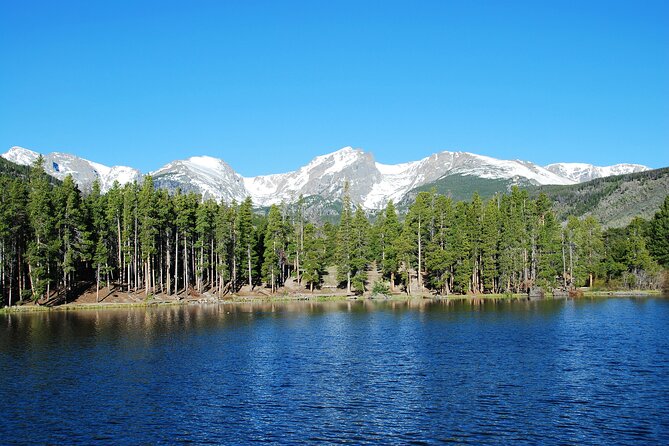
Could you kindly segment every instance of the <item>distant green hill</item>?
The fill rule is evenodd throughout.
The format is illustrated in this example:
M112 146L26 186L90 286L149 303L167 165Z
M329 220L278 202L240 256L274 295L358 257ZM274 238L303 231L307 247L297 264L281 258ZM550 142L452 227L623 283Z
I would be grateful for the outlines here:
M482 198L489 198L497 193L509 191L514 184L520 187L532 187L531 183L527 180L516 181L511 179L490 179L467 175L454 174L445 176L439 179L416 188L407 193L398 204L399 209L406 209L412 203L419 192L433 190L437 193L451 197L454 201L470 200L474 192L478 192Z
M669 168L662 168L648 171L596 179L591 181L574 185L562 186L536 186L527 188L531 196L535 196L542 192L547 194L554 204L554 208L560 218L564 219L569 215L581 216L586 215L592 215L596 217L607 227L621 227L627 225L634 217L639 216L647 219L653 216L669 192Z
M0 157L0 175L13 178L19 178L27 181L29 179L30 171L31 167L17 164ZM53 184L61 184L61 181L56 178L49 175L48 177L50 182Z
M29 177L30 167L16 164L5 159L0 156L0 175L3 175L11 177L16 177L26 179Z
M554 207L560 218L565 219L570 215L578 216L591 215L597 217L605 227L621 227L626 225L636 216L651 218L669 193L669 167L649 171L602 178L579 184L562 186L536 186L527 181L518 182L510 179L486 179L473 176L449 175L410 191L398 204L400 211L406 211L419 192L433 190L440 194L449 196L456 200L470 200L475 191L484 198L489 198L498 193L507 193L514 184L526 189L533 198L543 192L554 202Z

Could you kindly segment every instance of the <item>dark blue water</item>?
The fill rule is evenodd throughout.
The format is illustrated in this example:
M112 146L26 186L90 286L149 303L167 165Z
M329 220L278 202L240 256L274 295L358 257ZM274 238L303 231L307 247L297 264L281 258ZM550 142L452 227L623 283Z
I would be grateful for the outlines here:
M454 443L600 444L669 444L669 299L621 298L577 301L456 303L311 303L264 305L234 305L0 315L0 443L248 443L252 442L303 443Z

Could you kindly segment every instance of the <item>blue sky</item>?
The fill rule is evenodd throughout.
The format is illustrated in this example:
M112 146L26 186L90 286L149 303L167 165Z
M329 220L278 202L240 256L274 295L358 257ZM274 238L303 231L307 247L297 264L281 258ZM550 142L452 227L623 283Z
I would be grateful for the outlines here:
M43 152L65 151L110 165L124 163L148 172L174 159L203 154L221 157L244 176L292 170L316 156L349 145L373 152L380 162L393 163L416 159L441 150L464 150L506 159L525 159L544 164L560 161L601 163L636 162L656 167L669 166L669 2L665 1L405 1L168 1L0 1L0 150L19 145Z

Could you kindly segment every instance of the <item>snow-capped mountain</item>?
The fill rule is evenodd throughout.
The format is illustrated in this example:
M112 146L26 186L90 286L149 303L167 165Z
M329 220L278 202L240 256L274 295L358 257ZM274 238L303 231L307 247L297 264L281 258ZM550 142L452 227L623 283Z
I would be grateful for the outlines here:
M306 165L293 172L252 177L242 177L220 159L206 157L196 157L186 160L173 162L153 173L157 185L174 190L179 187L183 190L200 192L203 196L228 201L233 199L240 201L249 195L257 206L267 206L274 204L295 202L299 196L318 196L327 200L340 199L343 193L344 185L348 180L351 200L369 210L382 208L390 200L399 201L411 190L449 175L471 176L486 179L500 179L509 180L511 184L518 183L542 185L549 184L573 184L584 180L567 176L530 162L518 160L502 160L466 152L441 152L417 161L393 165L383 164L375 161L373 154L348 146L332 153L316 157ZM608 168L592 168L601 176L625 173L648 169L643 166L621 165Z
M504 184L573 184L601 177L648 170L645 166L629 164L601 167L578 163L559 163L543 167L528 161L498 159L466 152L441 152L416 161L392 165L377 162L372 154L348 146L332 153L316 157L306 165L292 172L243 178L221 159L205 156L198 156L172 162L151 173L157 186L172 191L178 189L200 193L203 197L230 202L235 199L238 203L250 195L255 205L266 206L273 204L295 202L300 195L306 197L317 196L330 201L341 199L346 181L352 201L370 210L383 208L389 200L398 202L412 190L452 175L494 180L507 180ZM70 172L83 189L88 189L96 177L100 179L103 190L108 190L116 179L122 184L141 180L140 171L121 166L109 167L67 154L52 153L45 156L47 172L61 180ZM26 149L13 147L2 157L19 164L32 164L39 154Z
M546 169L562 177L570 179L578 183L610 176L645 171L650 169L645 166L637 164L618 164L610 166L601 167L583 163L556 163L545 166Z
M61 180L70 174L81 189L85 191L90 190L94 181L98 179L103 192L108 191L116 180L122 185L131 182L141 180L141 172L130 167L122 166L116 166L110 167L66 153L53 152L44 155L44 168L48 174ZM32 165L40 154L31 150L16 146L9 149L2 157L17 164L24 165Z
M184 160L174 161L151 173L155 186L173 191L179 188L186 193L191 191L199 193L205 198L211 198L224 201L229 203L233 200L241 201L248 195L242 177L238 174L226 163L220 159L207 156L197 156Z

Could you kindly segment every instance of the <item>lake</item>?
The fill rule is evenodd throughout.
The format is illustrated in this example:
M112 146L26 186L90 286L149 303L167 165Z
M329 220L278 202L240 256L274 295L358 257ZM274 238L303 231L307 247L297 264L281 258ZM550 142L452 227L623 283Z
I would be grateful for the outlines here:
M137 309L63 311L0 315L0 443L23 443L229 443L274 442L280 443L419 444L454 443L601 444L669 444L669 300L660 298L615 298L532 302L510 301L420 301L292 303L177 306Z

